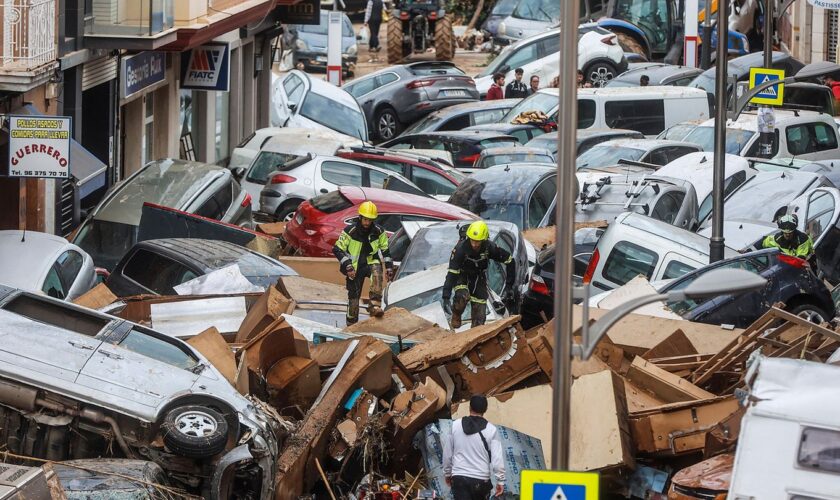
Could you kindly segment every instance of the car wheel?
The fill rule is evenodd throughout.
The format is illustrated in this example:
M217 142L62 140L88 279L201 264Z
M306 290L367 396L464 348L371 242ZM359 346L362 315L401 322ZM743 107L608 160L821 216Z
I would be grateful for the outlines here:
M827 322L831 319L823 309L814 305L805 303L807 304L801 304L790 309L789 312L804 319L816 324L821 324Z
M286 202L279 207L275 213L276 221L288 222L293 218L296 211L301 202L302 201L296 200L292 200Z
M611 80L617 76L617 70L614 65L607 62L600 61L588 66L584 74L587 81L591 82L594 87L603 87Z
M376 115L375 121L376 133L380 140L385 141L395 138L401 132L402 126L395 110L389 107L386 107L379 110Z
M166 416L162 426L164 443L168 449L179 455L192 458L206 458L216 455L224 450L228 439L228 425L222 414L215 410L207 407L191 405L178 407L170 411Z

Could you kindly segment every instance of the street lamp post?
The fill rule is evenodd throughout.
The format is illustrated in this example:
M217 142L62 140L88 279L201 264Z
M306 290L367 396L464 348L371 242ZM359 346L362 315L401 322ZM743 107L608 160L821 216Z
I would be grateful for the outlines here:
M727 15L728 1L718 1L717 27L718 31L716 61L717 66L715 87L716 91L716 110L714 136L713 201L713 211L712 232L710 244L710 262L715 262L724 259L723 213L723 203L725 167L727 80L728 66L727 51L728 45L726 28L728 24Z

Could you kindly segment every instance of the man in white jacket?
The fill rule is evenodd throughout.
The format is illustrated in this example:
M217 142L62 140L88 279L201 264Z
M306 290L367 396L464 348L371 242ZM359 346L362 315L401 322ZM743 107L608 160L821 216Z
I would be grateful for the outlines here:
M454 500L487 500L492 489L491 473L495 474L496 480L495 496L501 496L504 490L505 472L502 448L496 427L483 418L488 406L487 398L475 394L470 400L470 416L455 420L452 424L449 440L444 440L443 461L445 480L451 489Z

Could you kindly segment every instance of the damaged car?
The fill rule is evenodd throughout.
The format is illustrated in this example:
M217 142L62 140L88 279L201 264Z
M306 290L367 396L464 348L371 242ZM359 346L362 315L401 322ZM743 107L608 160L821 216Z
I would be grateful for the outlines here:
M202 354L186 343L128 321L53 299L0 286L0 321L3 339L0 356L0 443L11 453L55 461L103 458L147 459L162 467L172 484L204 498L269 498L273 496L276 459L286 435L283 421L265 403L242 396Z

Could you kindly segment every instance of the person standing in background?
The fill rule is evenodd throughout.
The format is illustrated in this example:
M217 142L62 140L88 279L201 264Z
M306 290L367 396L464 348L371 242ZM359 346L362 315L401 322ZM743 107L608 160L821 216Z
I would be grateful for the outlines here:
M486 100L495 100L504 99L504 93L503 89L505 77L504 73L495 73L493 76L493 82L488 90L486 96Z
M383 5L383 0L368 0L365 12L364 24L369 30L369 52L380 52L379 33L382 19Z
M523 98L529 96L528 88L522 80L525 71L521 68L515 68L515 79L506 86L504 94L505 98Z
M535 93L539 90L540 78L538 75L532 75L530 79L530 82L529 95L531 95Z

